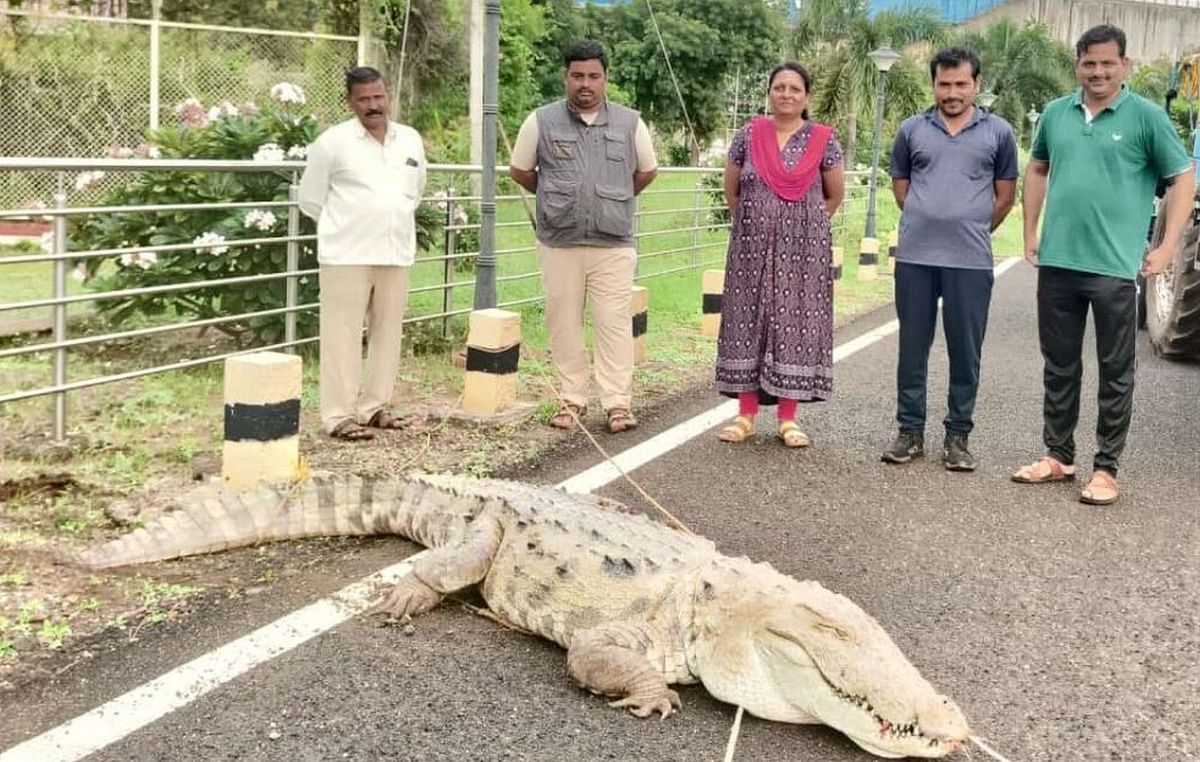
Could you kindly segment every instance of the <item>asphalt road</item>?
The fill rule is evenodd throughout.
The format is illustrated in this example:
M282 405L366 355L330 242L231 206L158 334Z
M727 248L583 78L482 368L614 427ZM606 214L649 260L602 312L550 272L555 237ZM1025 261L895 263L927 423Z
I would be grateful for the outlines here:
M1040 455L1040 366L1034 320L1033 273L1022 264L997 280L972 447L983 462L975 474L948 474L934 457L901 467L879 463L878 452L892 434L895 335L837 364L837 401L801 407L801 423L815 441L810 451L788 452L765 433L754 443L730 447L706 433L633 474L657 500L729 554L744 554L847 595L875 616L927 678L962 705L975 731L1010 760L1200 760L1200 386L1200 366L1164 362L1141 346L1134 422L1121 474L1125 495L1116 508L1083 507L1071 485L1024 486L1008 482L1008 472ZM664 722L638 720L575 688L565 675L565 655L550 644L507 631L452 604L416 621L415 634L353 620L252 671L91 757L96 760L721 760L734 712L696 687L683 688L684 711ZM46 682L20 690L0 711L1 751L418 548L401 540L332 545L328 557L259 596L210 602L185 622L154 630L133 646L96 644L92 657ZM775 724L746 717L738 744L737 760L867 760L868 756L829 728ZM595 463L596 455L577 443L520 474L530 480L553 484ZM701 390L645 417L636 438L603 440L632 444L713 404L711 391ZM931 364L929 442L940 444L945 382L944 346L938 339ZM1095 412L1094 363L1089 350L1079 448L1083 463L1090 459ZM882 312L841 331L839 343L891 318ZM614 482L603 493L646 507L630 487Z

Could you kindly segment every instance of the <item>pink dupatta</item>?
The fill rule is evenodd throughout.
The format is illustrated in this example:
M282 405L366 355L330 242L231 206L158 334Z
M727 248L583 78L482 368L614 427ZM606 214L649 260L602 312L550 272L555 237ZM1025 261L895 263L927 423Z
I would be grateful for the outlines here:
M778 148L774 122L768 117L753 117L750 126L751 155L756 172L778 197L789 202L796 202L804 197L819 173L826 146L832 133L832 128L826 125L813 122L808 142L797 164L789 170L784 164L782 150Z

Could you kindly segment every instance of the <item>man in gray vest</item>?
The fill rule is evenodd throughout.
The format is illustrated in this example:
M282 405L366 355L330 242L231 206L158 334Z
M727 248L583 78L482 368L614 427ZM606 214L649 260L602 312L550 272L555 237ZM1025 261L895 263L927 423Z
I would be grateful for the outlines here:
M637 112L606 100L607 58L602 45L589 41L573 43L564 53L566 99L541 107L527 117L521 127L510 159L510 176L537 197L536 231L545 293L545 310L551 353L563 404L550 421L551 426L568 430L586 415L589 394L589 373L583 322L585 302L591 301L595 356L595 374L610 433L633 430L638 423L632 413L633 341L630 308L636 253L633 236L635 196L657 176L657 166L648 129Z

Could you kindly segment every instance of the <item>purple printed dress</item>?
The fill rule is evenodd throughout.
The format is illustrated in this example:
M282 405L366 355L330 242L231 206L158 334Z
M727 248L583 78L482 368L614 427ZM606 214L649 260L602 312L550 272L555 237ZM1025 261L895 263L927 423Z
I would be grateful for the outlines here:
M831 224L824 205L823 183L819 173L801 202L787 202L778 197L757 174L753 165L749 126L735 133L727 158L741 168L739 203L734 215L726 266L716 367L717 390L726 397L756 390L762 404L774 404L779 397L807 401L826 400L832 396L833 299ZM812 131L809 121L793 135L782 150L784 165L790 170L802 156ZM831 135L824 149L821 170L840 166L844 157L835 137Z

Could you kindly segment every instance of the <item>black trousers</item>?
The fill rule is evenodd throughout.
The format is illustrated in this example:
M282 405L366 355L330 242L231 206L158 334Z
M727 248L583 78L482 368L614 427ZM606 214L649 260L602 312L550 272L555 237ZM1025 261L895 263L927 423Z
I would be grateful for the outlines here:
M939 296L942 301L943 325L949 357L949 386L945 429L947 433L969 434L973 427L973 416L980 374L981 351L986 329L994 274L992 270L942 267L897 263L895 275L895 304L900 327L897 373L897 421L900 431L923 432L925 427L928 359L936 328Z
M1124 448L1131 419L1136 361L1136 286L1135 281L1052 267L1040 267L1038 275L1038 319L1040 346L1044 361L1044 441L1049 455L1065 464L1073 464L1075 457L1074 431L1079 417L1082 370L1082 347L1088 310L1092 311L1099 369L1098 386L1097 450L1093 467L1116 474L1119 458Z

